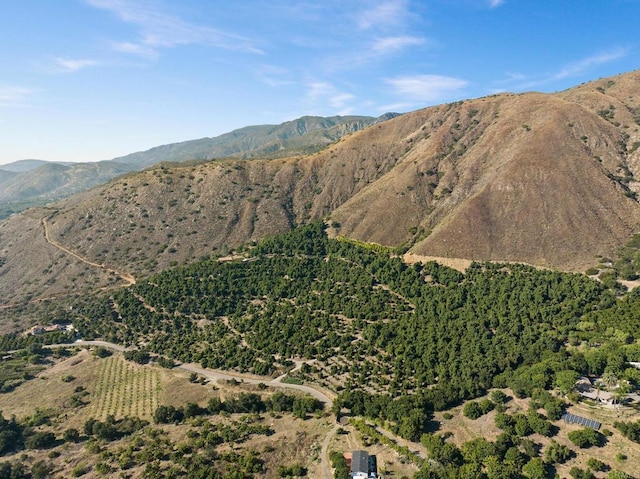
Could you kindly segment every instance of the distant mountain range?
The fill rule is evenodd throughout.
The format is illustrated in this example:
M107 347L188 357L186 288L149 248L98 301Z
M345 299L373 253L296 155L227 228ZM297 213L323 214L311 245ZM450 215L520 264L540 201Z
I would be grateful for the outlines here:
M418 255L464 259L523 262L554 269L584 271L604 257L614 257L618 248L640 230L640 181L640 70L591 82L559 93L501 94L431 107L370 125L350 135L348 127L342 127L343 136L318 152L275 159L227 159L215 161L156 165L41 208L32 208L0 223L0 297L4 302L21 301L110 286L145 276L284 231L313 219L326 218L330 234L376 243ZM308 119L291 122L289 138L310 131ZM243 148L258 147L244 135ZM270 138L279 137L273 128Z
M161 162L203 161L227 157L248 158L274 158L307 154L317 151L345 136L374 124L398 116L392 112L377 118L362 116L336 116L327 118L307 116L277 125L248 126L213 138L206 138L159 146L146 151L134 153L107 161L87 163L51 162L40 160L23 160L0 166L0 219L27 207L67 197L94 187L122 174L143 169Z
M35 162L29 159L28 165L21 162L4 165L0 168L0 202L8 202L32 200L38 200L47 201L66 197L104 183L117 176L132 170L129 166L114 162L80 163ZM21 171L6 170L6 165L10 168L26 168Z
M11 163L3 165L0 165L0 170L4 172L8 172L21 173L30 171L36 169L41 166L47 165L52 163L44 160L32 159L28 159L26 160L21 160ZM57 164L62 165L68 166L74 164L68 161L67 163L61 162L56 162Z
M224 158L264 158L268 159L307 154L318 151L346 135L363 129L371 125L396 117L398 113L387 113L377 118L365 116L340 116L326 117L306 116L277 125L265 125L249 126L212 138L205 138L155 147L147 151L135 153L113 159L112 161L134 166L136 170L162 162L177 162L219 159Z

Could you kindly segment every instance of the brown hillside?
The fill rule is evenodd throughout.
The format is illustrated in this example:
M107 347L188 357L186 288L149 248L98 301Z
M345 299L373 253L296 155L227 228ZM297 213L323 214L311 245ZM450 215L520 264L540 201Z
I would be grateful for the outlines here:
M595 263L597 254L610 256L640 227L640 207L634 198L640 166L640 71L586 84L554 95L532 93L517 95L505 94L424 109L389 120L346 137L317 154L304 157L265 161L228 161L176 167L159 167L128 176L42 209L29 210L0 224L0 304L74 291L127 283L127 273L140 277L285 230L310 219L330 216L339 234L392 246L407 245L414 254L484 260L521 261L560 269L581 270ZM45 240L42 218L46 218L51 242L67 247L67 253Z
M564 269L579 270L593 264L597 254L610 255L638 229L640 214L637 201L630 198L633 185L633 160L638 158L621 147L639 140L635 122L628 139L617 127L582 106L559 97L532 93L521 95L501 95L413 113L425 122L417 133L405 140L412 148L396 168L337 209L331 217L341 225L341 233L363 240L395 245L410 241L418 225L425 231L410 251L418 254L475 259L520 261Z

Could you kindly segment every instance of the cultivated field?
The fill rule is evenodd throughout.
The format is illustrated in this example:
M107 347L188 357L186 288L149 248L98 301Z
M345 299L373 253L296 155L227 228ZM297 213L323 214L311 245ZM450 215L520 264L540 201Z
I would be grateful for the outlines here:
M99 366L97 382L91 401L90 410L91 416L97 419L103 419L110 415L117 417L132 416L150 420L159 404L159 395L162 389L160 373L157 367L141 366L126 361L119 355L114 355L103 360Z

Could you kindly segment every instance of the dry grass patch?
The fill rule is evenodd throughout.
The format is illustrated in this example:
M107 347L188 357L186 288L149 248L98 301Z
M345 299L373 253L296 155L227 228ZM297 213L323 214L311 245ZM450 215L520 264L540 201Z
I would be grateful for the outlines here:
M89 351L83 350L71 357L55 361L53 365L38 374L35 378L24 383L10 393L0 394L0 409L6 417L13 415L19 418L32 414L35 409L59 411L67 416L73 416L74 409L71 404L71 398L77 388L91 389L97 377L97 370L96 366L100 360L91 355ZM68 380L71 376L73 380ZM62 380L66 377L67 381Z
M430 256L420 255L412 253L406 253L403 257L404 262L410 264L419 263L426 263L431 261L435 261L439 264L459 271L465 273L474 260L462 258L453 258Z
M558 432L552 439L533 433L527 438L542 446L541 453L543 459L551 440L568 447L576 453L575 457L563 464L555 465L560 479L571 479L569 472L572 467L587 468L587 462L592 456L610 466L612 470L618 469L633 475L640 471L640 446L622 436L613 425L615 421L635 421L640 419L640 414L628 408L617 410L579 403L569 407L568 411L574 414L596 420L602 423L601 431L607 429L613 433L602 447L578 448L568 438L569 432L582 429L582 426L556 421L552 423L558 428ZM493 442L503 432L495 424L496 410L492 411L475 420L467 419L462 413L462 406L448 411L435 413L434 419L440 423L439 434L451 435L449 441L459 446L480 436ZM513 398L505 404L507 414L526 413L529 408L529 399L518 399L509 391L505 391ZM628 458L624 462L617 459L619 453ZM596 477L605 478L607 473L597 473ZM449 420L443 417L448 414L453 415Z
M631 441L623 436L612 424L617 421L636 421L640 419L640 414L627 408L619 411L601 407L587 405L580 403L570 407L568 412L596 420L602 423L600 431L608 429L613 434L606 438L606 444L602 447L592 447L585 449L579 449L569 440L568 435L571 431L582 429L579 425L567 424L562 421L555 423L560 429L559 434L554 438L558 443L566 445L577 453L577 457L558 467L558 471L562 478L569 477L569 470L575 466L585 469L588 458L593 457L609 465L613 469L618 469L628 473L635 477L640 469L640 445ZM617 459L619 453L628 458L624 462Z
M377 456L378 472L385 477L393 477L400 478L403 476L411 477L419 470L416 466L408 462L395 451L388 447L379 443L370 443L369 439L364 436L352 426L343 426L344 433L339 433L335 435L330 444L329 451L338 451L342 453L346 453L356 450L365 450L370 454ZM309 477L321 477L318 475L312 475Z

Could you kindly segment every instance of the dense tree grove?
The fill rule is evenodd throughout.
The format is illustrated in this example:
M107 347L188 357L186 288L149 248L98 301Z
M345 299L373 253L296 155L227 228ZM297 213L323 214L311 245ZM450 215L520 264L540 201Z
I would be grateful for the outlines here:
M101 338L140 349L127 353L132 359L146 361L151 353L161 354L168 368L174 361L199 362L202 366L274 376L292 368L292 358L317 360L299 373L339 392L335 408L349 408L354 414L381 421L405 439L420 440L434 412L484 395L491 388L510 388L517 397L530 397L535 407L526 414L505 415L506 394L494 391L493 401L468 402L463 413L474 420L497 406L496 424L505 432L501 443L479 444L457 451L435 440L428 445L438 463L424 468L418 477L485 477L479 471L494 471L488 477L545 476L549 463L521 451L514 442L532 434L555 435L551 422L560 418L565 404L548 390L555 388L561 394L571 394L578 376L611 374L634 387L640 385L640 371L630 367L628 361L640 361L640 346L634 339L640 335L640 291L619 298L607 285L580 274L561 273L515 264L473 263L464 274L435 263L408 265L384 247L369 247L350 240L329 240L320 221L259 242L241 259L230 261L206 260L168 271L106 296L77 303L69 315L85 338ZM193 409L156 410L157 422L179 422L198 411ZM547 461L563 462L571 452L558 449L548 452ZM282 399L281 409L304 415L306 408ZM575 443L594 444L588 433L581 433Z
M270 397L264 400L260 395L251 393L243 393L229 398L225 401L221 401L217 398L212 398L206 407L201 407L194 403L189 403L183 407L166 406L162 405L158 407L154 413L154 422L167 424L172 423L179 423L186 419L206 414L213 415L223 412L232 413L259 413L267 411L279 413L284 412L292 412L294 416L304 419L308 415L324 410L324 404L313 397L307 396L291 396L279 391Z
M223 262L207 260L160 274L116 293L99 304L94 301L77 308L77 323L84 334L130 345L145 341L148 349L182 361L199 362L205 367L231 369L268 375L287 367L291 357L320 359L325 368L318 375L336 378L348 392L363 389L393 396L419 395L437 410L483 394L488 388L509 386L520 396L530 396L534 389L549 389L555 384L565 387L576 374L601 373L614 359L614 351L603 348L585 353L568 353L562 346L577 333L584 339L609 326L609 317L619 310L640 310L640 298L617 302L611 290L583 275L541 271L524 265L474 264L464 274L433 263L409 266L396 257L346 241L328 240L320 221L260 242L245 260ZM617 323L610 335L628 341L637 326ZM616 348L620 367L633 355L640 355L640 347L625 353Z

